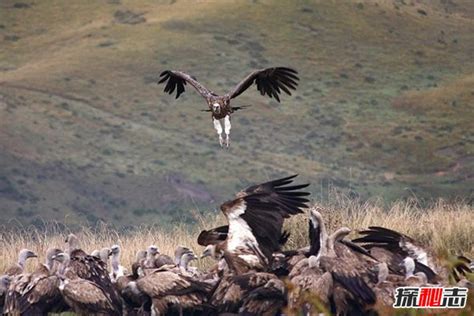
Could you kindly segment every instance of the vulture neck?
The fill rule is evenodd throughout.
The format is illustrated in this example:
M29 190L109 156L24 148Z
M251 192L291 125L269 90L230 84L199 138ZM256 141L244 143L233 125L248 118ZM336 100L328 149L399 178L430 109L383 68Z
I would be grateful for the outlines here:
M50 255L47 255L46 257L45 264L46 268L50 271L54 270L53 269L54 263L54 261Z
M318 257L327 255L328 250L327 247L327 239L328 241L327 231L321 214L317 211L313 209L311 212L311 223L313 226L315 231L318 232L319 230L319 246L316 241L316 243L311 244L310 251L310 255L315 255Z
M328 239L327 245L328 249L328 255L332 257L336 257L335 248L334 250L335 244L336 242L340 241L346 236L350 233L350 229L346 228L347 227L343 227L341 228L340 228L331 235Z
M73 234L71 234L68 236L67 243L67 252L70 256L71 255L73 251L80 249L79 245L79 241L77 237Z
M22 269L20 270L24 270L25 265L27 258L28 260L27 256L27 253L25 252L21 252L18 259L18 266Z
M154 259L155 255L150 252L151 251L147 251L147 253L146 258L147 262L152 262Z
M99 254L101 261L107 265L105 266L108 266L109 256L109 254L108 249L102 249Z
M113 272L117 273L119 271L120 261L120 254L118 253L113 253L111 259L111 263Z
M68 267L70 262L70 258L69 256L65 256L64 260L63 260L59 269L59 275L64 276L65 276L66 272L66 270Z
M192 259L187 256L182 256L179 262L179 267L182 272L188 272L189 270L189 263L191 260Z

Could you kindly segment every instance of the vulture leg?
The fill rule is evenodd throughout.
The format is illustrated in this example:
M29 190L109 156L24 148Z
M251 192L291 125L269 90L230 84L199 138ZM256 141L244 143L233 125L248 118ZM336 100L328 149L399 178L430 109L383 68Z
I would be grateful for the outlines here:
M224 129L226 136L226 146L229 147L230 143L230 131L231 127L230 116L228 115L226 115L224 119Z
M221 146L222 147L223 147L224 141L222 134L223 130L221 124L219 120L215 118L213 118L213 123L219 137L219 142Z

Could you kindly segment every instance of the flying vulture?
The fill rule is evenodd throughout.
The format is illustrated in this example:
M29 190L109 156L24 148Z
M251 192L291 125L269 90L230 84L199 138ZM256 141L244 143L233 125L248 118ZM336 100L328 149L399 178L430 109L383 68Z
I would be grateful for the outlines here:
M197 91L206 101L209 108L207 111L212 113L212 117L213 123L219 137L220 146L224 146L223 130L226 134L225 145L228 147L230 143L231 114L235 111L245 107L234 107L230 105L230 100L237 97L255 83L262 96L267 95L280 103L279 95L283 92L291 96L290 90L295 90L299 79L297 75L297 71L291 68L283 67L273 67L254 71L250 74L233 88L230 92L221 96L206 88L193 77L186 73L180 71L168 70L161 72L158 84L167 82L163 91L172 94L176 89L176 99L185 91L185 85L188 83L194 87ZM223 120L223 127L220 121Z
M279 250L282 237L282 227L284 219L296 214L303 213L302 209L306 208L309 200L304 197L311 194L300 190L306 187L310 184L290 185L297 175L287 177L252 186L236 194L236 198L222 204L220 208L228 220L228 231L224 240L220 237L210 238L213 242L217 242L215 252L223 255L231 270L236 274L244 273L250 270L268 271L271 264L273 252ZM225 229L214 229L213 231L218 231L218 235L225 233ZM202 237L199 243L204 244L203 239Z

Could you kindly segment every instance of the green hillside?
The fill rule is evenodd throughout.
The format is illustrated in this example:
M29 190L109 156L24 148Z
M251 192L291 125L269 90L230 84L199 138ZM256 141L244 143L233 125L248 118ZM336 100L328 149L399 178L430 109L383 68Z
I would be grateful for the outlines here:
M166 223L175 220L192 222L195 214L212 211L231 194L248 184L293 173L301 174L301 181L311 181L314 200L325 199L331 186L366 199L379 195L388 201L414 195L421 198L440 197L473 197L474 183L474 8L470 0L430 1L395 0L313 1L144 1L97 0L81 1L7 1L0 2L0 223L41 224L43 219L72 224L102 220L122 226L151 222ZM187 71L216 92L224 93L252 70L275 65L291 66L299 71L301 79L298 90L291 97L284 95L280 104L260 96L254 87L237 99L234 105L252 105L233 116L232 142L230 150L221 149L202 98L190 89L178 100L163 93L156 81L161 70L176 69Z

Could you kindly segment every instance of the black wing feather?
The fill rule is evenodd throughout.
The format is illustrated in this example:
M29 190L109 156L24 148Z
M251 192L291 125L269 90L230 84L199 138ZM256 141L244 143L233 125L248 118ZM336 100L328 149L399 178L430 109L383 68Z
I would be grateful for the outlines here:
M196 89L198 93L206 99L209 99L210 96L214 94L214 93L205 87L196 80L195 77L189 75L183 72L170 70L165 70L160 75L160 79L157 84L160 84L166 82L166 85L164 89L164 92L171 94L176 90L176 99L183 93L185 92L185 86L188 82Z
M280 95L282 91L291 96L290 90L295 90L299 79L297 75L297 71L293 69L285 67L273 67L252 72L243 80L228 94L230 98L234 98L238 96L246 90L253 84L255 83L259 92L263 95L267 94L270 98L274 98L280 103Z

